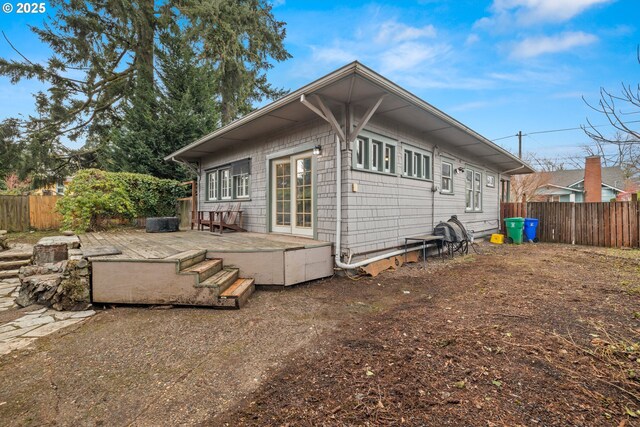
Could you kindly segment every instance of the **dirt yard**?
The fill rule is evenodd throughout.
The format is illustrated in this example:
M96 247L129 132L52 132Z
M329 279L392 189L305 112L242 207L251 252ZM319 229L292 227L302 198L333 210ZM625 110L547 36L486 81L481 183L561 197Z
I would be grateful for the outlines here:
M2 425L230 425L304 425L511 426L524 425L635 426L640 421L640 252L541 244L534 246L481 246L481 253L445 262L430 260L427 272L418 263L374 278L336 278L277 292L258 292L241 311L176 308L164 311L131 306L105 310L82 324L36 342L35 347L0 358L0 419Z

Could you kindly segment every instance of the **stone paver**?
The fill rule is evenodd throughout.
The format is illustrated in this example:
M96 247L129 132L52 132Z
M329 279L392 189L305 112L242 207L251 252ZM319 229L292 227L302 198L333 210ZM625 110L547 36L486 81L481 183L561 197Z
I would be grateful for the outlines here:
M68 326L82 322L96 313L92 310L76 312L59 312L51 309L43 308L26 313L21 317L5 324L0 324L0 355L5 355L15 350L27 347L34 342L37 338L45 336L55 332Z
M17 306L14 301L18 293L20 284L19 279L15 278L16 279L6 279L0 280L0 311L8 310Z

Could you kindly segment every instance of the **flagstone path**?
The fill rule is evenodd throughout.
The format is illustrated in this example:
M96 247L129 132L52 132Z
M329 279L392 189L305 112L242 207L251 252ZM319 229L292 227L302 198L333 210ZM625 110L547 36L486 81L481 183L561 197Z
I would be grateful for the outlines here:
M95 314L93 310L74 312L70 311L62 312L45 308L41 308L25 313L22 317L0 324L0 355L4 355L18 349L25 348L39 338L50 334L68 326L81 322ZM13 300L17 295L19 284L18 279L5 279L0 282L0 311L5 311L17 307Z

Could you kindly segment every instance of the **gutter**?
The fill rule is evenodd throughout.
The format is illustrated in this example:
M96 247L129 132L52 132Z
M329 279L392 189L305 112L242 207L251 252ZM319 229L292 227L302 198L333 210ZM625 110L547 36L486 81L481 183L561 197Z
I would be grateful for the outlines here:
M527 167L525 164L520 165L522 166L516 168L501 172L501 174L508 174L515 171L520 170Z

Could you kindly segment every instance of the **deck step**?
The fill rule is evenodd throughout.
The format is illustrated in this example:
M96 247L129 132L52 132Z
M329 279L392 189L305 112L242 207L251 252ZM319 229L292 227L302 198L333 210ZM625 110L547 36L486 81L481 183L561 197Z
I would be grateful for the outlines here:
M255 290L255 279L239 278L224 291L219 296L216 307L225 308L240 309L246 302L251 295Z
M221 270L223 264L221 259L208 259L181 271L182 274L186 273L190 274L195 272L198 276L198 283L202 283L217 273Z
M0 271L2 271L18 269L23 266L29 265L30 263L30 259L25 259L23 260L22 260L0 261Z
M32 256L32 252L15 252L10 251L6 252L0 252L0 262L19 260L30 260Z
M5 279L19 277L19 270L17 269L13 270L6 270L0 271L0 280Z
M180 264L180 271L184 271L186 269L204 261L206 257L206 250L191 250L185 251L168 257L165 259L178 260Z
M224 291L235 282L239 274L239 270L235 268L224 268L206 280L195 286L197 287L217 288L218 292L220 293Z

